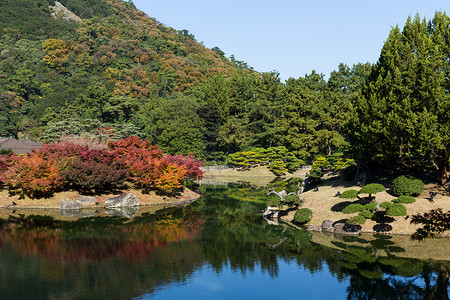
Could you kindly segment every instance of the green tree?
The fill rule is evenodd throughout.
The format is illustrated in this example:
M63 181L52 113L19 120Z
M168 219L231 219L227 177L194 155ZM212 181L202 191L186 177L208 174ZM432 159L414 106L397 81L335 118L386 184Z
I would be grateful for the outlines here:
M365 164L375 160L381 162L394 164L398 162L405 164L414 157L430 157L431 162L438 166L442 184L449 186L450 180L450 114L449 78L449 42L444 37L450 34L450 20L445 13L437 12L429 23L417 17L408 19L402 31L397 27L393 28L383 47L379 60L372 72L363 90L354 101L355 115L349 123L349 137L354 152L360 163Z

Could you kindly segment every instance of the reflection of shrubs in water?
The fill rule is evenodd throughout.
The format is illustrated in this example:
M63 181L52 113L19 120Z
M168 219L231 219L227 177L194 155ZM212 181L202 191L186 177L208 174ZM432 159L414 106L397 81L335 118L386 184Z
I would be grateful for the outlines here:
M358 272L363 276L370 279L381 279L384 273L382 271L376 270L367 270L359 269Z

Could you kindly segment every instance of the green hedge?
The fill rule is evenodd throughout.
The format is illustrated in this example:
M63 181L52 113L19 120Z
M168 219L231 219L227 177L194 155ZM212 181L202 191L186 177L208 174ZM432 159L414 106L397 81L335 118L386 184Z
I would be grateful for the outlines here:
M376 203L370 202L372 203L368 203L364 205L364 209L370 211L374 211L378 208L377 207Z
M389 209L393 204L392 202L384 201L386 202L382 202L380 205L381 208L385 209Z
M364 210L364 206L361 204L355 203L357 204L351 204L345 207L342 211L345 214L349 214L357 212Z
M386 215L391 216L406 216L407 213L406 208L403 204L397 203L393 204L387 209Z
M347 190L345 191L341 194L340 194L339 198L348 199L353 199L357 198L358 192L357 190Z
M371 219L373 215L373 213L367 210L363 210L361 211L360 211L358 215L364 217L366 219Z
M358 215L350 218L349 218L347 222L350 224L355 225L361 225L365 223L366 222L366 218L362 217L364 216Z
M294 216L294 221L298 222L299 223L304 223L309 222L312 218L313 214L311 210L307 208L302 208L298 210L297 210Z
M414 177L410 175L403 175L396 178L392 181L392 189L393 193L397 196L405 195L410 196L417 196L421 194L423 192L424 188L424 184L421 180Z
M392 201L393 203L397 203L410 204L416 202L416 199L410 196L402 195L403 196L399 196L397 199L393 199Z

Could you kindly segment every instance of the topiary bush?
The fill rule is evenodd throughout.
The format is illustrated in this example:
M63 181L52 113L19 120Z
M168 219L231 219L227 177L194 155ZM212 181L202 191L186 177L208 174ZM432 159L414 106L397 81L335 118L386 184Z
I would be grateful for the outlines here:
M357 190L348 190L344 191L344 192L340 194L339 198L348 199L353 199L357 198L358 192Z
M406 208L403 204L397 203L393 204L387 209L386 215L391 216L406 216L407 213Z
M366 219L371 219L373 215L373 213L367 210L363 210L361 211L360 211L358 215L364 217Z
M298 210L297 210L294 216L294 221L298 223L304 223L309 222L312 218L313 214L311 210L307 208L302 208Z
M417 196L421 194L423 192L424 188L424 184L421 180L414 177L410 175L403 175L396 178L392 181L392 189L393 193L397 196L405 195L410 196Z
M376 193L385 191L385 187L383 185L375 183L371 183L364 186L360 189L359 194L369 194L369 197L372 197L372 194L376 194Z
M370 211L374 211L378 208L377 207L376 203L370 202L372 203L368 203L364 205L364 209Z
M416 199L410 196L402 195L403 196L399 196L397 199L393 199L392 202L395 203L399 203L408 204L415 203L416 201Z
M361 225L365 223L366 222L366 218L360 215L356 215L356 216L349 218L347 222L352 225Z
M386 202L382 202L380 205L381 208L385 209L389 209L393 204L392 202L384 201Z
M356 204L351 204L345 207L342 211L345 214L349 214L357 212L364 210L364 206L362 204L354 203Z

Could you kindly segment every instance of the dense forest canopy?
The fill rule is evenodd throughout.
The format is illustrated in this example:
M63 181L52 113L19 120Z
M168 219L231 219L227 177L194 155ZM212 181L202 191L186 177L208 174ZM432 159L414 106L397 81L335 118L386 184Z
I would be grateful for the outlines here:
M392 29L376 64L362 63L350 66L341 63L328 79L316 72L282 82L277 72L258 72L232 55L228 59L219 47L206 48L187 30L173 29L137 10L132 1L112 0L60 0L61 4L82 20L67 20L64 13L54 8L57 3L51 0L0 0L0 136L27 137L49 142L65 135L98 134L100 128L108 128L110 136L117 138L136 135L158 145L167 154L188 154L192 152L207 161L224 161L229 154L258 148L285 147L290 156L310 164L317 156L339 153L355 158L361 166L372 167L374 162L391 166L395 164L414 165L419 160L433 163L439 168L443 185L449 182L450 131L449 108L449 18L445 13L437 12L433 19L428 21L415 17L408 20L403 29L396 27Z

